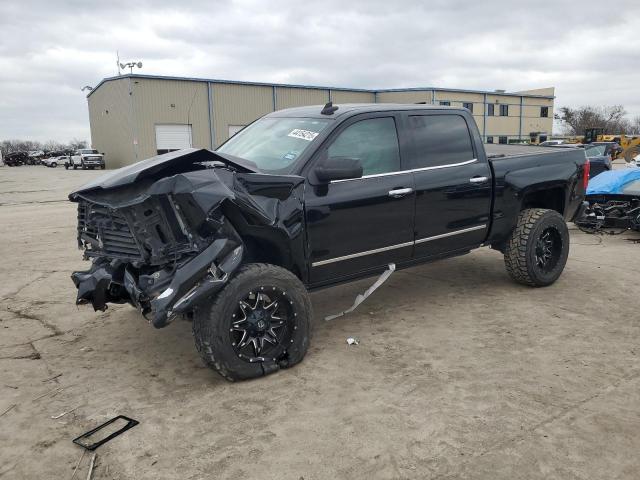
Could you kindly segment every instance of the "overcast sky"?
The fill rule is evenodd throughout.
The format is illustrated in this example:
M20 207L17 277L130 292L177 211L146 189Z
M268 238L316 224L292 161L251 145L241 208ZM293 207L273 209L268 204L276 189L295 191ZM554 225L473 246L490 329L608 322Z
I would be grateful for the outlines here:
M83 0L61 1L1 0L0 13L0 139L63 140L90 138L84 85L94 86L104 77L116 75L116 50L122 61L143 60L144 66L138 73L347 87L378 88L429 86L513 91L550 86L556 86L556 106L603 105L623 104L631 116L640 115L640 59L640 1L540 1L534 2L453 0L431 1L283 1L207 1Z

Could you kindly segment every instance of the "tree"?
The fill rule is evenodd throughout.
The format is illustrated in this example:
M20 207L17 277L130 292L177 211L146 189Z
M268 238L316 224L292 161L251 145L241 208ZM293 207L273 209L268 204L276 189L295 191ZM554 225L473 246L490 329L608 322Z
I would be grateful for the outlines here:
M561 107L553 118L562 122L567 134L572 135L582 135L587 128L602 127L607 134L627 133L631 128L631 122L625 118L626 112L622 105L617 105L613 106L584 106L576 108L566 107Z
M59 151L71 151L83 148L87 148L88 142L84 140L75 139L65 144L57 141L49 140L43 143L35 141L25 140L12 139L0 141L0 150L3 155L14 152L25 152L42 150L46 152Z
M70 142L69 142L68 146L70 150L82 149L83 148L88 148L88 142L84 140L80 140L76 138L75 138Z
M632 119L629 123L629 129L626 133L633 135L639 135L640 133L640 116L636 116L632 118Z

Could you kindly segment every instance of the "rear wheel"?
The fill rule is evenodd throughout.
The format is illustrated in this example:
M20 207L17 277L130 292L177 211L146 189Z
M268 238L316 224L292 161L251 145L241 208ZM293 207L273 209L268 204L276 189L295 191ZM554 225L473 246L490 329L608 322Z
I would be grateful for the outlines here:
M312 307L305 287L295 275L284 269L270 264L248 264L243 266L211 302L196 309L194 316L193 331L196 347L205 363L226 379L232 381L262 376L294 365L302 360L308 348L311 332Z
M506 268L508 273L516 282L535 287L546 286L554 283L563 271L568 257L570 240L568 229L563 217L556 211L544 209L526 209L520 213L516 227L506 244L504 254Z

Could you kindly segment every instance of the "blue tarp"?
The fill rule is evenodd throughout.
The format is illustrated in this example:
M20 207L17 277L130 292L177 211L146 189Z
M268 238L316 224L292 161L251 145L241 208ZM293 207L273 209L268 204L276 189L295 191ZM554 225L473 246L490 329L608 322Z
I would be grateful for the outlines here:
M612 194L623 194L622 188L631 182L640 180L640 168L626 168L624 169L606 171L601 173L589 180L586 195Z

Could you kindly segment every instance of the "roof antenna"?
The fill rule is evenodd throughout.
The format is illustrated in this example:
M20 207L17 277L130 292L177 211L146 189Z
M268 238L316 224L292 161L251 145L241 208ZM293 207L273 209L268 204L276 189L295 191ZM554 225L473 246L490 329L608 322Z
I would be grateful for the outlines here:
M337 106L333 106L332 102L331 101L327 103L326 103L321 112L321 114L326 115L331 115L340 108Z

